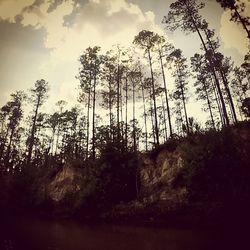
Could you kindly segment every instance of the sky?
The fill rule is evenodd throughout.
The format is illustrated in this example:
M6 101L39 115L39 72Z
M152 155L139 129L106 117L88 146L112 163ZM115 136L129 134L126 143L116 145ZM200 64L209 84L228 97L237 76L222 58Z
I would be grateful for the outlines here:
M70 105L77 103L77 90L79 83L75 77L78 73L79 64L78 60L80 55L87 47L97 45L102 47L103 52L108 51L115 43L124 46L130 46L135 36L143 29L151 30L165 36L178 48L182 49L186 57L190 58L195 52L199 51L200 45L199 39L196 34L186 35L179 31L171 32L167 31L161 21L168 12L172 0L0 0L0 107L8 101L10 94L18 90L29 90L38 79L44 79L49 82L50 87L49 98L46 108L53 111L56 102L62 99L66 100ZM241 26L229 21L231 12L222 10L215 0L206 0L206 5L201 13L209 23L216 31L221 43L221 51L227 56L231 56L236 65L240 65L243 61L244 56L247 52L247 38ZM196 102L191 100L188 107L191 115L201 111ZM250 4L248 0L244 0L247 4L247 10L250 14Z

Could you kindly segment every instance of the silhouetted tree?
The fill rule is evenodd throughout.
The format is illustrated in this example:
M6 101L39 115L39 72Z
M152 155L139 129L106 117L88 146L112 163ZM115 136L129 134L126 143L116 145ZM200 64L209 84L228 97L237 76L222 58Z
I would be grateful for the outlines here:
M169 106L168 93L166 80L164 68L163 58L169 54L174 48L172 45L166 42L164 37L162 36L158 36L156 33L157 43L157 50L159 54L160 63L161 67L161 71L163 79L164 86L165 100L167 109L167 113L169 126L170 135L171 137L173 133L172 128L170 110ZM165 118L165 113L164 116Z
M217 76L214 64L213 58L209 56L209 50L207 47L205 40L202 35L201 31L203 26L202 23L202 19L198 11L204 7L204 3L198 3L194 0L178 0L170 5L170 10L167 16L164 17L163 22L166 24L167 28L173 31L179 28L186 33L195 32L197 33L201 41L204 50L207 56L207 60L208 60L213 77L216 85L223 115L223 117L225 120L225 124L229 126L229 121L227 112L224 99L221 88L220 83Z
M186 130L188 134L189 132L189 127L187 111L186 107L187 97L187 83L188 85L187 79L190 75L187 69L187 67L188 67L186 63L187 59L183 57L182 52L180 49L176 49L168 56L167 60L174 63L175 67L173 74L176 77L175 82L176 88L173 96L175 100L176 99L181 99L186 123Z
M145 50L145 53L147 53L150 67L151 76L152 90L152 94L154 109L154 119L155 125L154 123L155 128L156 144L159 145L159 134L157 116L157 108L156 99L155 86L155 82L152 64L152 59L151 52L154 46L156 46L157 38L155 34L156 33L150 32L152 31L142 30L134 39L134 44L138 45L140 47Z
M28 142L27 164L28 166L30 163L32 155L32 151L34 144L36 129L36 124L38 116L39 109L44 103L48 96L47 97L48 91L48 83L43 79L39 80L37 80L34 87L30 91L31 95L30 100L33 105L34 105L33 109L34 113L32 119L31 131L30 134Z
M191 64L197 79L197 80L194 85L196 88L197 99L200 100L206 100L207 104L207 108L208 108L212 125L213 128L215 128L215 124L214 117L212 110L213 109L212 100L212 95L213 91L212 86L210 80L211 79L209 73L210 75L209 69L208 71L206 61L203 55L195 54L191 59Z
M19 125L21 120L23 116L23 103L26 97L26 96L23 91L18 91L12 94L11 95L11 101L7 102L7 104L2 107L1 110L3 116L6 121L7 119L7 127L1 142L0 153L0 160L2 159L5 148L6 143L8 142L6 152L5 150L4 163L5 169L9 168L10 166L10 158L11 150L13 142L15 136L17 137L19 136L18 132Z

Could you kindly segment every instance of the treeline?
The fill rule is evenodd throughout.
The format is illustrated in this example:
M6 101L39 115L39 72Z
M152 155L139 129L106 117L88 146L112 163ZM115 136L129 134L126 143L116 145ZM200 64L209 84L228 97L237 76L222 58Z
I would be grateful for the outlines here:
M1 123L0 144L0 162L1 172L7 172L20 171L23 166L41 166L55 163L60 164L70 160L79 159L86 162L95 160L106 146L110 145L120 152L135 152L143 150L147 151L172 138L179 136L185 136L203 129L217 129L235 123L240 119L249 116L249 100L247 96L249 88L249 55L246 55L245 60L241 67L234 66L231 58L223 55L220 51L220 44L214 30L210 28L208 22L198 13L205 5L194 0L178 0L171 4L169 13L164 17L163 22L168 30L181 29L185 34L197 33L201 43L201 50L188 60L180 49L169 43L165 37L148 30L143 30L134 38L133 46L125 49L118 45L105 53L101 53L101 48L96 46L87 48L80 57L80 63L79 74L76 76L80 83L79 88L78 105L67 110L65 101L61 100L56 103L56 111L51 114L42 113L41 108L48 98L49 86L44 79L36 81L33 88L27 93L20 91L13 93L10 100L1 108L0 119ZM202 127L189 114L187 106L190 95L188 87L193 78L196 100L201 100L208 115L207 123ZM245 4L233 1L219 1L223 8L232 9L232 20L241 23L249 38L249 18L240 15L244 12ZM33 109L24 121L24 105L27 101ZM167 74L174 76L174 88L170 90L171 81Z

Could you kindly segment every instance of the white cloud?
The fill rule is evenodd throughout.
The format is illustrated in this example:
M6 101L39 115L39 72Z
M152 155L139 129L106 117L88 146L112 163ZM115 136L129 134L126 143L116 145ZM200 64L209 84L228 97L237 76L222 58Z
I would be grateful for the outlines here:
M121 46L130 46L135 36L143 29L152 30L160 34L164 34L162 30L159 26L155 24L155 15L152 11L144 12L135 4L129 3L125 0L90 0L83 5L78 7L78 11L72 18L71 26L65 26L65 22L64 18L69 15L74 11L74 0L64 0L55 8L51 11L47 11L50 7L50 0L45 0L41 5L35 5L34 1L18 1L18 3L24 3L11 12L9 16L4 17L15 23L15 16L20 15L24 16L20 23L24 26L31 26L35 29L43 28L46 32L46 36L44 39L44 46L50 50L50 60L43 61L38 69L37 75L45 76L51 86L50 96L51 96L50 106L60 95L60 99L64 99L73 104L77 97L77 91L74 90L78 83L75 77L79 65L77 60L86 47L96 45L101 46L104 52L110 49L115 44L121 44ZM15 0L7 0L9 9L14 6ZM2 12L0 15L3 18Z
M124 46L130 45L132 42L134 37L140 30L145 29L155 30L160 33L162 33L161 29L154 23L154 14L151 12L143 13L137 5L127 3L125 0L112 0L94 1L92 0L86 4L78 14L72 27L68 29L60 29L58 35L58 40L61 36L60 42L57 42L53 35L48 34L48 39L52 42L48 46L53 45L52 41L54 41L54 50L51 55L57 60L76 60L84 49L89 46L100 45L105 50L110 49L113 44L119 43Z
M220 36L224 44L224 47L228 49L233 48L237 50L240 54L245 55L248 51L248 41L246 33L241 24L236 24L235 22L231 21L230 22L231 14L231 10L226 10L228 11L224 11L221 17L221 19ZM246 9L246 13L250 13L250 3L246 2L247 6Z
M154 13L149 11L144 13L136 4L129 3L125 0L90 0L83 5L80 10L73 19L73 24L70 28L64 25L64 17L72 14L74 7L74 0L68 0L62 1L53 11L48 11L51 5L50 0L45 0L42 4L38 5L34 4L35 0L5 0L0 3L1 8L0 17L9 21L14 22L17 15L22 15L23 19L21 21L23 26L32 25L35 29L44 28L46 31L46 37L44 41L45 48L53 49L51 55L54 63L58 63L68 61L75 61L83 50L89 46L100 45L104 50L108 50L112 45L118 43L124 46L130 45L134 37L140 30L145 29L153 30L163 35L162 29L155 24L155 17Z
M5 1L0 1L0 17L4 20L9 20L9 22L15 22L15 17L21 13L23 9L31 5L36 1L34 0L3 0Z

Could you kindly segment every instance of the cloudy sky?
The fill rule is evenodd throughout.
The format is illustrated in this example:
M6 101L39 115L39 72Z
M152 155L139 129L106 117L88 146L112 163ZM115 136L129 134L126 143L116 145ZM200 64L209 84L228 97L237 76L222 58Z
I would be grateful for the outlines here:
M78 82L75 78L79 67L78 58L82 51L89 46L100 45L105 52L114 44L118 43L128 47L136 34L143 29L148 29L167 36L175 45L184 51L185 56L189 57L199 50L199 39L195 34L186 36L178 31L172 33L166 31L161 23L163 17L168 11L172 0L0 0L0 103L1 107L8 99L10 94L16 90L26 90L32 87L36 80L43 78L50 83L50 97L49 102L50 106L60 99L64 99L70 103L75 103L77 98L77 89ZM222 10L215 0L206 0L206 6L202 13L209 23L211 28L215 28L222 44L221 51L227 55L232 57L236 64L241 64L247 51L247 40L244 32L241 27L229 21L230 13ZM247 0L248 8L250 14L250 2Z

